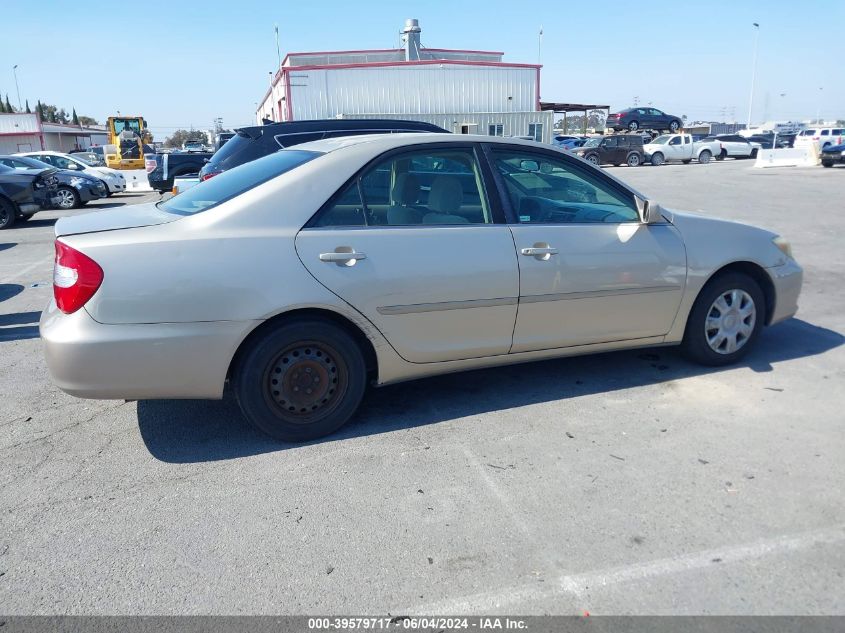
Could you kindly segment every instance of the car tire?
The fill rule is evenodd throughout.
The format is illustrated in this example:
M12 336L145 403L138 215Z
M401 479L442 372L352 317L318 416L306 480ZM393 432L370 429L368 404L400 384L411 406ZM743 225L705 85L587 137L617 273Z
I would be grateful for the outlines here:
M833 162L831 161L822 161L821 163L823 167L829 168L833 167Z
M599 167L601 163L599 156L596 154L588 154L585 158L586 161L597 167Z
M682 348L685 355L692 360L708 366L718 366L732 364L747 354L753 347L766 318L765 298L759 284L749 276L739 273L725 273L709 281L700 292L688 317Z
M716 160L719 161L723 161L728 155L726 150L722 149L722 150L718 156L716 156Z
M240 354L233 380L234 391L244 416L259 430L272 437L287 442L303 442L329 435L345 424L356 411L363 397L367 383L366 366L362 351L352 336L342 328L328 320L313 319L287 322L254 339Z
M635 167L641 165L642 161L638 153L632 153L627 156L626 164L630 167Z
M751 159L756 159L758 154L758 150L757 148L753 148L751 153L750 156Z
M659 152L652 154L651 159L651 164L654 166L661 166L665 161L663 154Z
M632 121L627 125L627 129L631 132L635 132L639 129L639 125L637 121Z
M669 131L674 134L678 132L678 131L681 127L681 123L676 120L674 120L670 122L669 127Z
M0 198L0 230L6 229L12 227L16 220L16 213L15 206L10 202Z
M698 162L702 164L708 164L712 157L712 153L708 150L705 149L699 154L698 158Z
M61 200L55 206L54 208L62 210L70 210L80 206L80 197L77 191L72 187L64 185L57 188L57 197Z

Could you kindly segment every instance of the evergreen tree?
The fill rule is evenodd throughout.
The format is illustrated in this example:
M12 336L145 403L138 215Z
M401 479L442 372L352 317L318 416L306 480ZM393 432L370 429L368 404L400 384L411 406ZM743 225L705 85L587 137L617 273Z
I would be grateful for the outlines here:
M4 102L3 104L2 99L0 99L0 113L4 113L6 112Z
M26 113L32 113L27 98L26 103Z
M5 107L6 111L10 113L15 112L15 111L10 102L9 99L8 93L6 94Z
M79 126L80 124L79 118L74 107L72 113L72 123L75 125Z
M39 121L43 122L45 121L45 117L44 113L43 106L39 99L37 103L36 110L37 115L38 113Z

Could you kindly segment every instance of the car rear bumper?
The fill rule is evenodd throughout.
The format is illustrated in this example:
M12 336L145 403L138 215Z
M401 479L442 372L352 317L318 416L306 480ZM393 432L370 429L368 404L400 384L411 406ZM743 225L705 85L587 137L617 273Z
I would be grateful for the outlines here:
M229 365L239 344L259 322L226 321L182 323L107 325L96 322L84 308L70 315L62 314L52 300L50 306L43 312L40 325L48 369L54 381L63 391L78 397L100 399L207 398L221 398Z
M783 321L795 315L798 310L798 302L803 280L803 270L799 264L790 258L787 263L783 265L767 269L773 283L775 291L775 304L773 312L769 320L770 325Z

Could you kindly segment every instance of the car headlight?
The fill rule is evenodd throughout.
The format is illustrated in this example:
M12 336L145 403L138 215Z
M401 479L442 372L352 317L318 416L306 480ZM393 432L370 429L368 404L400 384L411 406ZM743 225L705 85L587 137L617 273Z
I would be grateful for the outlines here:
M86 183L87 182L83 179L78 177L72 177L70 180L70 184L75 187L79 187Z
M845 151L842 151L841 154L841 156L845 156Z
M772 239L775 246L785 255L790 258L792 258L792 251L790 243L783 237L778 236Z

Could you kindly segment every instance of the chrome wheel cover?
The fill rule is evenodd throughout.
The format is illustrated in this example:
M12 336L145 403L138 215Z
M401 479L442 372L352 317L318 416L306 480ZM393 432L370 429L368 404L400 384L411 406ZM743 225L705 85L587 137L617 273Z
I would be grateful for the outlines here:
M754 330L756 319L756 307L753 299L748 293L740 289L731 289L720 294L712 304L705 319L704 330L706 340L709 346L714 352L724 355L731 354L737 351L747 344Z
M70 209L74 207L75 203L75 198L72 192L66 189L62 189L57 192L57 196L60 198L58 205L61 209Z

